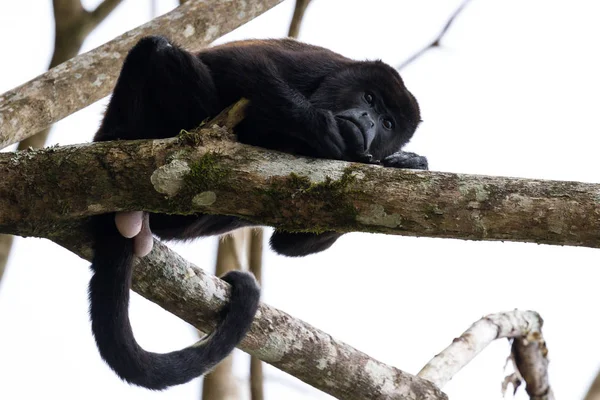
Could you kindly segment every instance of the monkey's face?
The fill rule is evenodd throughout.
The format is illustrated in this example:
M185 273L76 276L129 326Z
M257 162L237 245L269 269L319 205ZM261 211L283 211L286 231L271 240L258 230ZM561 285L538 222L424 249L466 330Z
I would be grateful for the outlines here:
M343 138L354 138L363 144L363 154L357 154L357 160L374 161L380 160L397 151L408 142L414 133L420 121L420 111L416 99L406 88L397 72L383 62L361 63L349 68L341 73L327 78L310 99L315 106L333 111Z

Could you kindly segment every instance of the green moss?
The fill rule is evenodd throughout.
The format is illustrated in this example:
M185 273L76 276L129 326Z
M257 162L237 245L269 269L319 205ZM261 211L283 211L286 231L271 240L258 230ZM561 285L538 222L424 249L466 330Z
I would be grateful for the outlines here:
M199 146L203 143L202 142L201 136L197 133L192 131L192 132L182 129L177 136L177 138L178 142L185 145L194 146Z
M216 190L227 186L231 171L223 166L219 161L223 157L220 153L214 152L206 152L199 160L194 163L190 164L190 172L184 177L184 184L181 193L178 197L182 195L188 197L209 190Z
M191 131L186 130L182 128L177 136L178 141L183 144L194 146L198 146L202 145L202 136L199 131L210 119L210 117L207 117L195 128Z
M339 179L335 180L328 177L322 182L314 183L307 177L292 173L284 177L273 178L268 189L260 190L264 206L264 212L281 220L280 229L288 231L321 233L338 225L347 226L355 223L358 211L350 199L360 193L354 186L356 179L353 166L345 169L343 174ZM313 216L324 212L330 215L322 224L314 224ZM309 229L305 228L308 222L314 225Z

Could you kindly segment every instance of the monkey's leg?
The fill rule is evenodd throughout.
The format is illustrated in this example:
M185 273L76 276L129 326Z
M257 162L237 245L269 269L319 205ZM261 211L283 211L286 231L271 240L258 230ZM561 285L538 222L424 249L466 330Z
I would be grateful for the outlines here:
M102 125L95 140L162 138L175 136L183 129L192 129L198 126L205 118L218 112L218 98L213 80L207 67L195 56L173 45L163 37L152 36L141 39L133 48L126 58ZM136 255L143 256L152 249L152 237L148 219L142 212L117 213L115 220L118 229L125 237L134 237ZM198 233L198 229L190 229L202 215L177 218L167 217L156 221L156 229L168 229L181 233L190 232ZM154 229L155 221L151 220L150 224Z
M183 129L194 129L206 118L217 113L218 101L216 89L208 68L195 56L171 44L164 37L150 36L142 39L133 47L126 58L100 130L96 136L96 140L162 138L175 136Z
M276 230L271 237L270 242L271 248L278 253L287 256L298 257L320 252L329 248L343 234L335 232L325 232L321 234L305 233L295 233Z

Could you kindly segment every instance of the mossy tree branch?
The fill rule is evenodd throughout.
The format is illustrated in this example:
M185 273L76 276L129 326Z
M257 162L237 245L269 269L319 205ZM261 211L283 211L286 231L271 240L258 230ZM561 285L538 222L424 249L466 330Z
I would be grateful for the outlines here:
M362 231L414 236L443 237L478 240L504 240L600 248L600 184L594 184L402 170L362 164L304 158L233 142L229 127L241 118L241 107L236 107L196 133L184 133L172 139L108 142L0 154L0 232L28 236L50 236L62 224L95 214L124 210L143 210L184 214L199 212L234 215L262 224L293 231Z

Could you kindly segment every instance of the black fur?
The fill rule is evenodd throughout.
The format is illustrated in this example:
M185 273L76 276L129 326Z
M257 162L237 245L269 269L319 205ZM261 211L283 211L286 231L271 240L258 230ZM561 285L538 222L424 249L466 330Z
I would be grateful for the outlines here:
M427 161L424 157L400 151L412 136L420 120L418 104L394 69L379 61L353 61L329 50L288 39L233 42L192 54L180 49L163 37L148 37L141 40L128 55L95 141L170 137L185 129L191 129L244 96L251 101L246 119L235 129L239 142L307 156L377 163L391 167L427 169ZM122 237L116 230L113 214L94 217L95 253L92 266L94 273L90 286L92 329L102 357L119 376L128 382L153 389L184 383L206 372L231 352L248 330L258 306L259 290L253 277L243 272L231 272L222 278L232 284L232 298L216 330L202 344L166 354L149 353L141 349L133 337L128 316L129 291L133 256L133 240ZM162 239L184 239L224 233L251 223L234 217L197 214L192 216L150 214L150 228ZM289 233L276 230L271 239L271 246L275 251L288 256L302 256L328 249L341 234L329 231L323 234Z

